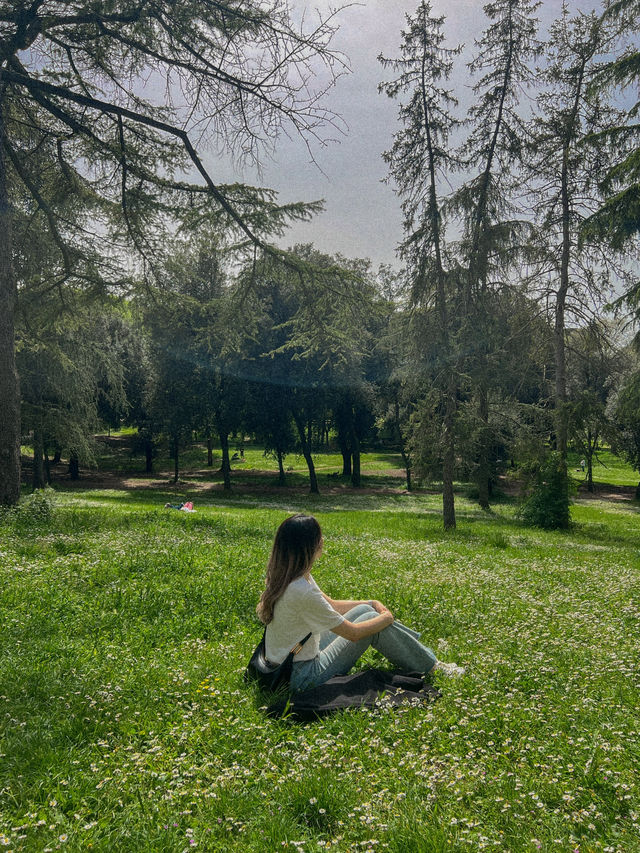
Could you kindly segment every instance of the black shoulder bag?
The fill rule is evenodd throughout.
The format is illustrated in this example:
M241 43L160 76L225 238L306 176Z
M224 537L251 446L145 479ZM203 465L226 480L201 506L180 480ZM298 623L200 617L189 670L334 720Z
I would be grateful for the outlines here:
M262 638L252 655L244 675L244 681L256 680L262 689L274 691L282 684L288 685L291 676L294 656L300 652L304 644L311 636L311 632L293 647L283 662L279 664L272 664L267 661L265 650L266 627Z

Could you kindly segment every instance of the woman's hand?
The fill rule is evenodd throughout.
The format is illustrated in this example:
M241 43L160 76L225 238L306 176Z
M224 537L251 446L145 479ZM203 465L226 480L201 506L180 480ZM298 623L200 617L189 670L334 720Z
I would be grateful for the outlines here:
M388 609L381 605L382 611L370 619L360 622L355 623L345 620L340 624L332 629L333 633L354 642L372 635L384 629L392 624L394 620L394 616Z
M381 617L385 617L383 625L385 627L387 627L393 623L394 617L391 611L383 604L377 600L372 600L371 603L372 606L377 612Z
M385 618L386 622L384 627L388 627L390 625L394 622L394 617L391 611L387 608L383 606L381 610L378 611L381 616Z
M391 614L391 611L384 605L380 601L376 600L372 600L371 605L379 614L383 614L387 613Z

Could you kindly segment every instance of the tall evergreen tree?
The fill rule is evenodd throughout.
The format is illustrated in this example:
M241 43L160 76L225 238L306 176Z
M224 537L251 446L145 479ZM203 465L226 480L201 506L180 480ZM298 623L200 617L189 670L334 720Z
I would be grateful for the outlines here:
M588 217L583 226L583 233L602 239L615 249L637 241L640 234L640 125L637 120L640 112L640 100L638 96L640 80L640 50L638 46L637 35L640 22L640 0L609 0L603 15L603 23L616 29L616 49L613 58L603 63L591 83L592 89L601 91L605 87L622 92L631 99L630 105L615 126L605 129L595 136L594 141L605 140L611 141L623 152L616 162L611 163L602 176L600 186L605 197L601 206ZM637 287L628 294L635 305Z
M589 86L599 70L599 58L608 36L596 14L571 16L565 5L561 16L552 26L545 54L546 63L542 75L543 86L537 99L536 111L531 126L531 196L540 226L539 236L543 276L548 279L553 313L555 363L554 389L556 446L565 467L568 437L567 379L566 370L566 334L567 312L580 321L588 303L598 302L607 290L611 261L593 245L579 240L581 226L599 204L598 180L608 159L614 153L602 145L585 145L582 141L586 134L600 131L613 121L615 114L606 108L597 89Z
M445 231L439 182L452 168L452 156L447 142L457 122L451 112L457 102L451 91L444 86L451 73L454 58L461 48L446 48L443 29L444 17L432 17L430 3L422 0L413 16L407 16L398 59L379 58L383 66L398 75L393 81L380 84L380 91L400 100L399 117L401 128L395 135L393 147L383 156L389 165L389 174L402 198L405 238L400 247L400 255L406 261L411 282L412 302L418 306L433 306L439 320L437 377L442 401L442 436L441 443L443 498L443 521L445 529L455 528L455 511L453 487L455 452L455 425L457 390L457 368L450 306L451 300L450 285L453 280L446 267Z
M517 217L512 200L517 168L521 158L524 123L521 114L522 95L532 76L530 64L537 50L535 13L539 4L530 0L496 0L483 7L490 23L476 44L476 54L469 66L472 73L480 75L473 88L474 99L466 120L469 133L460 151L461 165L473 175L455 192L450 205L463 223L463 237L459 244L460 262L464 270L463 284L461 347L465 354L465 371L471 380L476 422L476 475L480 503L485 509L489 507L491 428L489 422L489 404L492 349L500 339L491 324L496 314L492 304L498 287L504 287L525 226Z

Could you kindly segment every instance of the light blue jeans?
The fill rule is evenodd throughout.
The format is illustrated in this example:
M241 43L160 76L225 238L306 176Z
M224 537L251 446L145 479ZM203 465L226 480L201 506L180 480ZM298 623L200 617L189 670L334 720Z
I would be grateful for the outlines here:
M395 620L390 626L375 634L354 642L338 636L331 631L323 632L320 639L320 653L313 659L294 663L290 683L291 690L297 692L321 684L334 676L345 675L368 648L372 646L393 664L402 670L428 673L438 660L433 651L419 641L420 634ZM378 614L370 604L359 604L344 614L348 621L358 623L373 618Z

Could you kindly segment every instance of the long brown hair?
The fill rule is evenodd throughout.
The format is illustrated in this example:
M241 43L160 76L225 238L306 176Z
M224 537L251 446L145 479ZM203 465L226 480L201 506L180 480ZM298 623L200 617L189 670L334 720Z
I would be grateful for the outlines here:
M257 606L256 611L261 621L266 625L272 620L274 606L289 584L310 569L319 550L322 538L321 527L314 517L302 514L295 514L282 522L277 531L267 566L266 586Z

